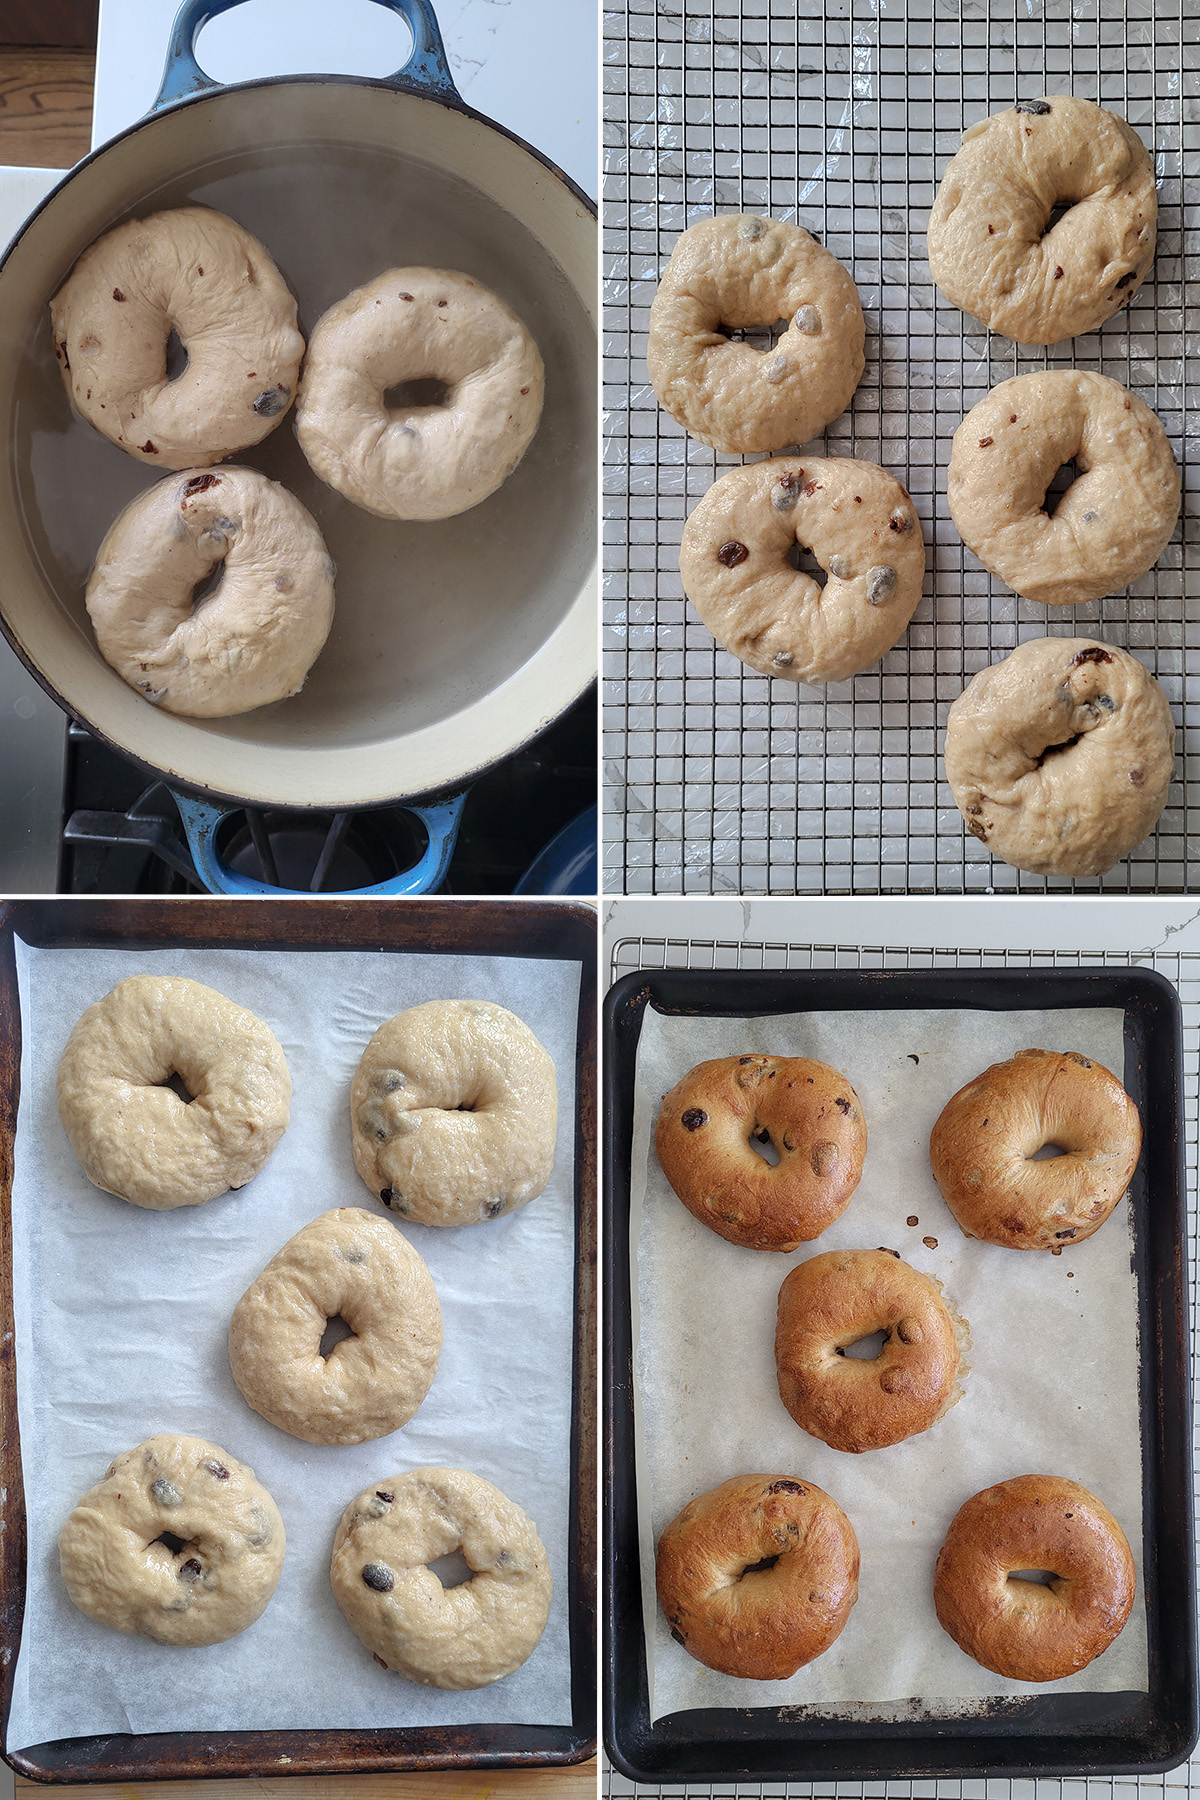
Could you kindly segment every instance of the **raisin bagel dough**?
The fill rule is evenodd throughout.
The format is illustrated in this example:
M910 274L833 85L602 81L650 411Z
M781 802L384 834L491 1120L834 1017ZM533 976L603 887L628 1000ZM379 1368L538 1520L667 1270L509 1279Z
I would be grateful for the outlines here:
M1153 162L1140 138L1120 116L1069 94L1024 101L970 127L945 171L928 226L928 258L935 283L952 303L1018 344L1052 344L1093 330L1133 298L1150 267L1155 250L1156 196ZM1049 229L1053 208L1064 202L1070 209Z
M1127 1191L1140 1155L1141 1125L1137 1108L1114 1074L1078 1053L1029 1049L984 1071L951 1098L935 1123L930 1140L931 1169L948 1206L966 1236L1022 1250L1054 1248L1085 1239L1098 1230ZM1033 1160L1046 1145L1057 1146L1064 1154L1043 1160Z
M250 1627L264 1611L276 1588L284 1559L285 1533L277 1506L251 1470L218 1447L196 1438L163 1433L114 1459L104 1478L81 1498L59 1535L60 1568L70 1599L88 1616L119 1631L144 1636L163 1644L192 1647L221 1643ZM176 1550L162 1540L164 1534L183 1540Z
M442 1468L422 1468L386 1479L362 1492L346 1509L335 1535L330 1578L336 1599L355 1634L378 1662L417 1682L444 1689L474 1689L503 1679L529 1659L545 1630L553 1593L548 1556L530 1516L489 1482L468 1472ZM428 1564L458 1549L473 1573L471 1579L446 1589Z
M850 459L778 458L741 466L723 473L690 515L681 538L680 567L685 593L716 640L759 673L815 683L839 680L873 666L900 637L920 601L926 564L923 537L910 497L902 485L878 466ZM823 587L810 575L789 565L788 555L797 545L809 548L829 577Z
M773 451L809 442L845 410L863 374L865 326L857 287L845 267L801 227L755 216L733 214L702 220L685 231L675 246L650 310L647 362L651 383L662 406L698 440L725 452ZM746 342L729 341L730 331L772 327L782 318L788 327L773 349L761 352Z
M696 1660L725 1674L752 1680L784 1680L825 1652L839 1636L857 1599L860 1556L854 1529L838 1504L815 1484L792 1477L755 1474L734 1477L690 1502L661 1534L656 1554L657 1593L673 1637Z
M1049 605L1078 605L1122 590L1156 564L1172 535L1181 507L1180 475L1163 426L1151 409L1112 379L1089 370L1051 370L1022 375L1001 383L971 410L955 433L948 473L948 503L959 534L985 567L1026 599ZM1074 460L1079 473L1048 514L1043 508L1049 486L1061 466Z
M844 1076L824 1063L812 1059L747 1054L705 1062L692 1069L663 1100L656 1128L656 1151L672 1190L695 1217L727 1240L748 1248L789 1252L817 1236L843 1212L860 1180L866 1145L866 1127L859 1098ZM771 1143L780 1158L773 1167L752 1148L752 1141Z
M498 296L465 274L425 268L390 270L328 309L313 330L299 395L295 428L302 450L318 476L364 510L386 518L434 520L457 515L481 503L504 482L520 462L538 427L545 381L540 353L525 325ZM449 389L442 404L388 403L388 389L434 378Z
M944 750L947 779L969 830L992 854L1033 873L1084 876L1103 874L1153 831L1167 799L1174 768L1174 724L1164 690L1137 659L1119 647L1084 639L1029 639L1005 659L980 671L949 710Z
M318 1217L287 1242L243 1295L232 1314L228 1347L232 1375L248 1404L275 1426L313 1444L357 1444L396 1431L413 1417L427 1394L437 1370L443 1337L440 1305L426 1263L391 1222L356 1208L337 1208ZM328 1321L339 1316L353 1332L322 1356L320 1346Z
M57 1101L60 1120L86 1176L99 1187L143 1208L158 1210L200 1204L245 1185L264 1165L288 1125L292 1086L284 1053L268 1024L206 985L186 978L142 975L126 978L84 1012L72 1030L58 1067ZM193 1099L187 1104L165 1083L178 1074Z
M557 1127L557 1087L553 1061L527 1025L505 1008L482 1000L431 1001L397 1014L377 1030L360 1059L351 1094L352 1143L356 1167L369 1189L402 1218L428 1225L462 1225L493 1219L524 1205L542 1192L552 1173Z
M837 1450L856 1453L893 1445L930 1428L959 1399L960 1345L954 1319L936 1283L886 1249L829 1251L794 1267L785 1279L779 1292L775 1348L778 1384L784 1405L800 1428ZM845 1348L882 1330L886 1338L875 1360L845 1356Z
M298 330L296 301L264 247L229 217L194 205L117 225L82 254L50 307L55 350L73 406L100 432L137 459L168 470L211 465L262 440L276 427L295 395L304 341ZM174 329L189 359L175 380L167 372L168 339Z
M1060 1476L1028 1475L1002 1482L975 1495L957 1512L938 1557L933 1590L938 1621L961 1649L986 1668L1009 1679L1030 1682L1058 1681L1080 1670L1109 1648L1127 1622L1135 1597L1136 1573L1128 1542L1119 1524L1096 1497L1074 1481ZM1013 1579L1013 1571L1048 1571L1055 1577L1049 1584Z
M118 516L101 545L84 597L102 656L125 681L161 710L192 717L230 717L298 693L328 634L334 609L333 565L315 520L285 488L249 468L225 467L217 471L192 470L168 478L142 493ZM197 603L194 590L217 571L217 585Z

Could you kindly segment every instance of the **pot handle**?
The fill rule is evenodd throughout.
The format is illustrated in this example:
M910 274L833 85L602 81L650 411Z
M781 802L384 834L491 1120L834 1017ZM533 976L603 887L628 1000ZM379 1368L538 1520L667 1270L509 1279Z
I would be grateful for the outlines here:
M221 85L201 68L195 56L195 42L201 30L211 20L245 0L184 0L172 26L162 81L151 111ZM429 0L375 0L404 19L413 34L413 48L403 68L383 78L389 84L427 92L446 100L458 100L436 16Z
M171 789L198 875L210 893L246 897L314 897L310 891L285 889L241 874L219 860L215 846L217 830L223 820L244 808L214 804ZM443 882L455 847L467 790L443 801L403 808L420 820L428 835L428 845L416 865L383 883L347 892L353 897L417 895L435 891Z

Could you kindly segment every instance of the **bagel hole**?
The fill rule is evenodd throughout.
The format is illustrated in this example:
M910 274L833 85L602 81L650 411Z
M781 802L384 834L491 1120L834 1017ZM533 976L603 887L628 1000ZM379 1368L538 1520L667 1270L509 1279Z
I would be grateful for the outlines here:
M806 575L815 580L819 587L824 588L828 578L827 573L820 564L810 548L794 541L787 551L785 559L791 568Z
M770 1138L769 1132L764 1127L755 1130L749 1140L751 1149L770 1166L777 1166L781 1159L779 1151Z
M1042 510L1049 516L1053 518L1065 495L1081 472L1072 460L1061 465L1048 486L1042 504Z
M1038 759L1037 766L1041 767L1049 760L1072 750L1082 739L1084 733L1077 733L1061 743L1048 746Z
M1077 202L1069 200L1063 200L1054 202L1042 233L1043 237L1049 235L1067 213L1072 210Z
M163 1532L151 1542L164 1544L173 1556L178 1554L185 1546L188 1540L169 1532Z
M1050 1160L1068 1154L1067 1150L1055 1143L1045 1143L1025 1160L1040 1161Z
M460 1550L455 1550L431 1562L427 1566L438 1578L444 1588L452 1588L470 1581L473 1577L474 1573Z
M742 1569L740 1580L751 1573L764 1572L774 1567L780 1557L776 1554L772 1554L753 1564L748 1565Z
M751 347L765 353L773 349L787 330L789 321L780 317L773 324L732 329L721 323L715 329L732 342L746 343Z
M189 1090L183 1078L178 1072L174 1072L164 1081L158 1085L171 1090L185 1104L191 1104L194 1098L193 1094Z
M846 1346L838 1348L837 1354L858 1360L877 1360L891 1335L888 1329L881 1329Z
M222 558L194 588L192 595L192 608L193 614L207 601L215 595L223 583L225 572L225 562Z
M1037 1585L1050 1586L1059 1578L1054 1571L1039 1569L1009 1571L1007 1579L1011 1582L1024 1582Z
M337 1344L356 1335L350 1325L339 1315L328 1318L320 1341L319 1350L322 1358L328 1358Z
M403 413L418 408L432 408L446 405L451 391L450 384L436 377L423 377L401 382L386 390L383 396L384 407L391 413Z
M186 370L190 361L189 354L176 329L172 327L168 335L165 348L165 372L168 383L176 381Z

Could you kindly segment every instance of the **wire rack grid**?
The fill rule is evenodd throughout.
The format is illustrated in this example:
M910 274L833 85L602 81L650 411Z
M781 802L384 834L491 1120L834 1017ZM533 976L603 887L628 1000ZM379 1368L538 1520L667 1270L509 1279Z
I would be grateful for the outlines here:
M621 0L605 20L606 351L605 878L608 892L649 893L1184 891L1197 883L1190 833L1200 821L1200 707L1186 678L1200 670L1200 618L1186 591L1200 587L1191 395L1200 370L1200 290L1192 229L1200 196L1200 14L1190 0L777 0ZM658 407L644 367L649 302L678 235L701 217L740 210L796 222L813 232L854 274L867 318L866 372L847 412L829 428L819 452L879 462L910 488L930 553L924 596L907 634L874 670L823 689L759 676L717 645L685 604L676 561L685 516L734 458L700 445ZM932 286L923 236L939 177L968 125L1023 98L1069 91L1123 113L1152 150L1160 193L1155 268L1128 308L1091 335L1046 350L1019 348L956 311ZM1050 635L1101 637L1133 651L1161 680L1179 728L1177 778L1157 832L1105 877L1083 881L1031 876L993 859L962 828L938 755L947 709L973 675L1026 639ZM944 501L950 440L963 415L998 382L1020 372L1075 365L1101 371L1134 390L1160 415L1184 472L1184 518L1157 567L1123 594L1077 608L1035 607L992 579L960 541Z
M979 968L1014 969L1138 966L1156 969L1177 987L1183 1010L1185 1136L1188 1207L1189 1303L1192 1320L1197 1317L1200 1244L1196 1203L1200 1109L1200 951L1106 952L852 946L640 936L615 939L610 948L610 979L641 970L679 968L763 970ZM603 1792L607 1800L626 1800L633 1796L687 1796L687 1800L734 1800L735 1795L776 1800L818 1796L823 1800L987 1800L1193 1800L1200 1795L1200 1750L1188 1764L1165 1774L1136 1777L1023 1780L922 1780L857 1783L739 1783L734 1780L654 1786L634 1783L605 1763ZM1192 1334L1192 1387L1200 1392L1200 1338ZM1193 1464L1200 1498L1200 1430L1193 1421Z

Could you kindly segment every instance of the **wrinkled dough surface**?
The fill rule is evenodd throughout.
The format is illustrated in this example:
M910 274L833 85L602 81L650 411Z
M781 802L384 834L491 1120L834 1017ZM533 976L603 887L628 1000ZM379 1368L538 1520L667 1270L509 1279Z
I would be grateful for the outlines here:
M1121 590L1153 566L1169 541L1181 508L1181 480L1174 456L1160 420L1141 400L1107 377L1085 370L1056 370L1018 376L1002 383L972 409L954 435L948 475L947 499L957 530L985 567L1030 601L1058 605L1080 604ZM1058 469L1073 460L1079 474L1048 514L1042 507Z
M318 476L365 510L390 519L439 519L462 513L489 497L517 467L536 431L542 406L544 378L540 353L525 325L498 296L465 274L424 268L390 270L328 309L313 331L301 385L295 430L305 455ZM387 391L406 382L441 380L449 390L442 405L387 404Z
M930 1428L961 1395L959 1335L947 1304L934 1281L884 1249L828 1252L796 1266L785 1279L779 1292L775 1346L778 1385L782 1401L800 1428L838 1450L855 1453L892 1445ZM874 1360L845 1356L845 1348L880 1331L888 1335Z
M423 1259L392 1223L357 1208L338 1208L320 1216L289 1239L237 1303L229 1329L229 1360L234 1379L248 1404L277 1427L311 1443L356 1444L385 1435L405 1425L417 1411L435 1378L442 1344L442 1318L436 1290ZM336 1343L324 1359L319 1348L328 1321L340 1316L355 1335Z
M756 1474L734 1477L690 1502L663 1531L656 1552L657 1593L673 1637L698 1661L725 1674L756 1680L785 1679L827 1650L843 1630L858 1594L859 1548L852 1525L836 1501L814 1484L794 1477Z
M414 1681L445 1689L472 1689L498 1681L522 1665L537 1647L548 1619L553 1587L548 1558L530 1516L489 1482L464 1470L422 1468L383 1480L360 1494L347 1508L338 1527L332 1555L331 1580L337 1602L359 1640L386 1666ZM428 1564L458 1549L473 1572L470 1579L446 1589Z
M729 470L716 481L688 518L681 541L680 568L685 591L706 627L722 645L759 673L816 683L839 680L872 666L899 639L921 599L926 556L921 528L909 496L901 484L878 466L850 459L776 458ZM788 562L788 553L798 545L809 548L829 577L824 586Z
M333 565L314 519L286 489L251 468L225 467L218 471L190 470L162 481L136 498L117 518L101 545L84 597L101 653L122 678L162 710L193 717L229 717L298 693L329 632L334 606ZM194 591L219 569L218 584L197 602Z
M850 273L802 228L764 218L734 214L703 220L687 229L676 244L651 306L647 358L650 379L661 405L698 440L726 452L774 451L808 442L844 411L863 374L865 328L858 292ZM727 338L730 331L772 327L782 318L789 328L769 352Z
M969 831L1000 859L1033 873L1084 876L1103 874L1152 831L1166 803L1174 768L1174 721L1163 689L1136 658L1116 646L1086 639L1027 640L1001 662L980 671L949 711L944 751L947 778Z
M364 1052L355 1075L351 1098L352 1141L356 1168L371 1191L401 1217L428 1225L460 1225L496 1218L527 1203L543 1191L552 1171L557 1127L557 1088L553 1061L529 1028L511 1012L488 1001L430 1001L399 1014L379 1028Z
M287 1126L292 1085L283 1052L268 1024L213 990L186 977L132 976L120 982L81 1016L68 1039L57 1072L57 1101L60 1120L85 1174L99 1187L153 1211L200 1204L247 1183L265 1163ZM188 1104L164 1083L178 1073L193 1098Z
M1076 1482L1060 1476L1025 1475L982 1491L965 1503L952 1522L936 1564L934 1598L938 1621L961 1648L987 1669L1013 1680L1040 1682L1062 1679L1084 1667L1105 1651L1123 1629L1134 1603L1136 1576L1132 1555L1121 1527L1102 1502ZM1055 1575L1049 1584L1009 1579L1013 1571L1044 1570Z
M98 430L137 459L167 470L209 465L260 441L275 428L294 398L304 342L298 330L296 301L264 247L232 219L204 207L185 207L119 225L85 251L50 306L55 350L72 404ZM187 354L187 365L174 381L167 376L167 346L173 328Z
M747 1248L788 1252L819 1235L845 1210L861 1176L867 1133L859 1097L844 1076L819 1060L750 1054L707 1061L690 1070L663 1099L656 1126L656 1153L669 1184L688 1210L718 1235ZM753 1148L769 1142L779 1158L773 1166Z
M1140 1155L1141 1125L1138 1110L1114 1074L1079 1053L1030 1049L989 1068L953 1096L937 1119L930 1140L931 1169L952 1214L966 1235L1006 1247L1029 1250L1060 1247L1086 1239L1099 1229L1128 1189ZM1046 1145L1056 1146L1063 1155L1033 1160Z
M116 1458L104 1478L84 1495L59 1533L60 1570L70 1598L88 1616L119 1631L176 1646L203 1646L223 1642L249 1627L263 1613L277 1585L286 1549L283 1523L273 1499L249 1468L206 1440L163 1433ZM184 1541L177 1550L158 1540L165 1533Z
M1154 256L1157 211L1154 169L1142 140L1119 115L1067 94L1022 103L972 126L945 171L928 225L928 256L935 283L952 303L1019 344L1052 344L1094 330L1130 300L1147 274ZM1061 202L1070 208L1049 230L1052 209Z

